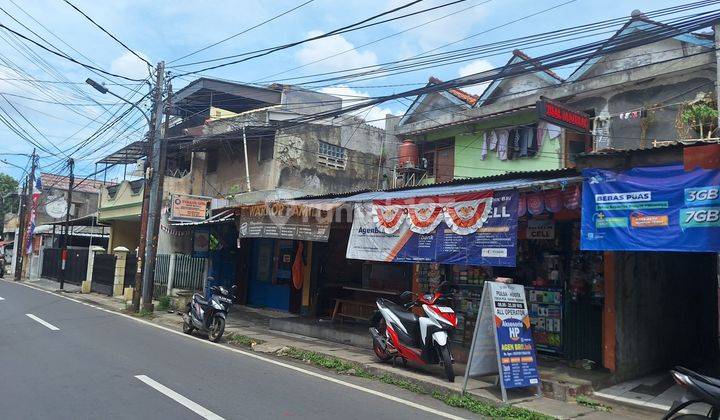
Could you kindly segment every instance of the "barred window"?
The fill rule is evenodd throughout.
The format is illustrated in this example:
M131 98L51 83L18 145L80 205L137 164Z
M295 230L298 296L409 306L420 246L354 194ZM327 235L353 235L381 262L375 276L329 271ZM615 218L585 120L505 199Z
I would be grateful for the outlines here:
M337 169L345 169L346 152L346 148L321 141L319 142L318 157L318 163Z

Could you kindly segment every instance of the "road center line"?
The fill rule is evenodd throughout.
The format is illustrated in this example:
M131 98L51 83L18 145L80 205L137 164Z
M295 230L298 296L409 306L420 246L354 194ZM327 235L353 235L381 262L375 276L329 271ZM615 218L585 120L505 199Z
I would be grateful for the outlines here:
M205 408L183 396L169 388L161 384L145 375L137 375L134 377L161 393L206 419L220 420L224 420L222 417Z
M26 316L41 324L49 329L53 331L57 331L60 329L59 328L51 324L32 314L26 314Z

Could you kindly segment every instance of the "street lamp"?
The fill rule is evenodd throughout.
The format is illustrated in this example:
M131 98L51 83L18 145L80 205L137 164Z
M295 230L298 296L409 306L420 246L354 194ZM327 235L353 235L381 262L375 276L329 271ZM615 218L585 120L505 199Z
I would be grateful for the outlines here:
M108 88L89 78L87 78L86 83L102 94L109 94L132 106L134 108L138 110L144 117L148 125L148 128L151 132L153 128L151 121L147 114L139 107L137 103L134 103L112 92Z
M152 283L148 286L143 284L143 271L146 254L146 235L148 223L148 217L150 202L150 189L148 185L147 171L144 172L145 184L143 190L140 233L138 250L136 255L138 268L135 274L135 280L132 303L132 310L139 313L140 307L140 291L143 286L152 288ZM145 118L148 125L149 143L153 144L155 136L155 131L151 120L148 116L138 105L112 92L104 86L89 78L85 82L102 94L110 94L115 97L137 109ZM152 299L151 295L145 289L142 293ZM146 159L146 170L149 165Z

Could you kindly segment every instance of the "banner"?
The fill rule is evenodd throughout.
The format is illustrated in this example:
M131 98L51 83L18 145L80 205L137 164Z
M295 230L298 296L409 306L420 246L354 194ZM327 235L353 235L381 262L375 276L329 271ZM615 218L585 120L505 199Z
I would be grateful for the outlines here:
M339 205L314 205L294 204L279 202L273 202L241 207L238 222L238 230L240 238L271 238L316 241L327 242L330 234L330 225L333 215L333 210Z
M698 169L686 172L681 164L668 166L635 168L621 172L598 169L583 170L584 180L582 210L581 249L586 250L720 252L720 170Z
M516 261L517 220L518 196L516 191L493 192L487 192L436 197L423 197L414 199L361 203L355 204L354 217L346 257L354 259L393 262L431 262L451 264L515 267Z
M523 286L487 281L484 287L469 356L463 388L465 390L469 378L495 375L499 376L503 401L507 400L506 389L525 387L537 387L539 393L540 380L537 365L536 353L532 335L530 319Z

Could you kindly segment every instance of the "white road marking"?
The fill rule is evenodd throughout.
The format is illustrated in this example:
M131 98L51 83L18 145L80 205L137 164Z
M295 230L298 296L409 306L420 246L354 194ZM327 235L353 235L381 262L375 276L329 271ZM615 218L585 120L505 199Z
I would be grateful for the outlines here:
M182 405L205 419L220 420L224 420L224 418L203 407L169 388L161 384L145 375L137 375L134 377Z
M187 339L192 339L207 345L214 346L221 349L239 354L292 370L330 382L360 391L423 411L441 417L456 420L462 420L466 418L448 413L407 400L335 378L296 366L253 353L238 349L225 346L196 336L184 334L183 332L160 325L126 314L114 311L69 297L61 295L45 289L32 285L21 283L8 282L7 280L1 280L13 284L17 284L62 298L102 311L130 319L134 321L178 335Z
M32 314L26 314L26 316L41 324L49 329L53 331L57 331L60 329L59 328L51 324Z
M2 297L0 297L0 301L6 300Z

